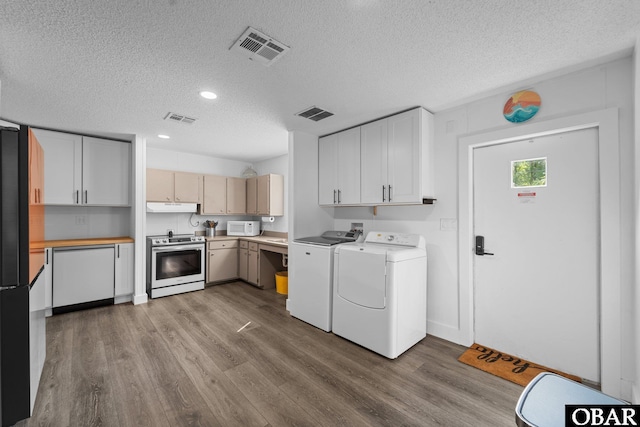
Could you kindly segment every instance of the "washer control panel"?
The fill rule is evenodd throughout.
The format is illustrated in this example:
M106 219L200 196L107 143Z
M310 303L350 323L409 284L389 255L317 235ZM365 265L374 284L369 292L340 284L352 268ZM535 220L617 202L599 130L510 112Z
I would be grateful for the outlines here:
M423 236L416 234L384 232L377 232L373 231L368 233L364 243L374 243L392 245L415 247L421 247L420 242Z

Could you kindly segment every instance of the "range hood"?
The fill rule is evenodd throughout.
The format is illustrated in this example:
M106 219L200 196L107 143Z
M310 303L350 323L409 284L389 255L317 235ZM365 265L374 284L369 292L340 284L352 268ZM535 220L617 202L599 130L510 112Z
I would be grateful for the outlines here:
M193 213L197 212L197 204L193 203L167 203L151 202L147 202L147 212L160 213Z

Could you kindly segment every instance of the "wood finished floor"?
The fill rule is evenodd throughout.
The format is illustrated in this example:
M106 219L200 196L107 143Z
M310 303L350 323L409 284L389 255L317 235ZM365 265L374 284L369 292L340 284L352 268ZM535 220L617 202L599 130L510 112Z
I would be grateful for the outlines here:
M238 282L209 287L202 291L156 299L139 306L124 304L53 316L47 320L47 357L33 416L17 426L336 426L340 425L357 426L515 426L514 409L522 387L465 365L456 360L465 348L430 336L395 360L389 360L330 333L326 333L290 316L285 309L285 296ZM249 320L251 325L238 332Z

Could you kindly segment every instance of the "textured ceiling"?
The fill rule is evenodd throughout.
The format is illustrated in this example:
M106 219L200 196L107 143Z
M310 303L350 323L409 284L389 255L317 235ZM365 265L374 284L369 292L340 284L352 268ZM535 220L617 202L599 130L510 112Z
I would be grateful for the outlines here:
M435 112L511 84L606 57L630 52L640 32L640 1L634 0L311 0L54 0L11 0L0 2L0 116L7 120L64 130L104 134L136 134L147 139L149 145L253 162L286 153L289 129L321 135L418 105ZM269 68L228 50L249 25L291 47L289 52ZM294 114L315 104L336 114L318 123L298 117ZM192 125L163 121L169 111L199 119ZM200 98L197 92L206 89L216 92L219 98L211 102ZM158 133L170 134L171 140L159 140Z

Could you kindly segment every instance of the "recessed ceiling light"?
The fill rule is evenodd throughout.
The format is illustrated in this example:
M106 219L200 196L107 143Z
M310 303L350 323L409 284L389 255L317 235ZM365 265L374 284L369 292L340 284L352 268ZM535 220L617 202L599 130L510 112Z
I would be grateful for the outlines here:
M170 139L170 136L162 134L158 134L158 137L162 139Z
M199 95L206 99L216 99L217 97L218 96L214 93L209 91L201 91Z

